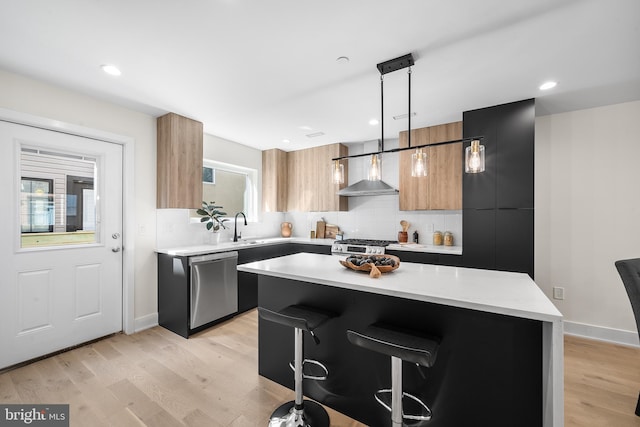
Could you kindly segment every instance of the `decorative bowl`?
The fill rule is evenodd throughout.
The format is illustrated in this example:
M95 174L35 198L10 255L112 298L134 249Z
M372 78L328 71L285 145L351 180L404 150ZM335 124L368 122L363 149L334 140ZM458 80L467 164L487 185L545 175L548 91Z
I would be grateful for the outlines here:
M371 277L377 278L383 273L389 272L399 268L400 260L398 257L391 255L350 255L344 260L339 261L342 265L350 269L357 271L369 272Z

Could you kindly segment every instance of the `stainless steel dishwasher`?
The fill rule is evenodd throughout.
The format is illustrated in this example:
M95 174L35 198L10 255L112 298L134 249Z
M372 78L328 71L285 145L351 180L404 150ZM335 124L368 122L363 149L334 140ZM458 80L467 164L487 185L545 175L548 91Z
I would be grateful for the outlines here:
M238 252L224 252L193 257L189 257L190 275L190 328L193 329L237 312L238 308L238 294L237 273L236 269Z

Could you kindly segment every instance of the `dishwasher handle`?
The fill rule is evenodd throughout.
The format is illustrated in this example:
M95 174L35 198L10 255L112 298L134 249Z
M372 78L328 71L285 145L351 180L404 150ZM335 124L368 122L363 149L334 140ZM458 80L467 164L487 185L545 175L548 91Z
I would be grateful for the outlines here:
M206 262L214 261L223 260L231 258L238 258L238 251L232 251L230 252L226 252L216 253L198 256L189 257L189 264L190 266L201 263Z

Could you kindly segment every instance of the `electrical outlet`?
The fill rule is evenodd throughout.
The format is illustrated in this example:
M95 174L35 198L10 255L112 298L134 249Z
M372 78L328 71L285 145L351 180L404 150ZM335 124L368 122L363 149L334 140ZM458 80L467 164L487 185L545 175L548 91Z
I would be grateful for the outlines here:
M564 300L564 288L562 287L553 287L553 298L559 300Z

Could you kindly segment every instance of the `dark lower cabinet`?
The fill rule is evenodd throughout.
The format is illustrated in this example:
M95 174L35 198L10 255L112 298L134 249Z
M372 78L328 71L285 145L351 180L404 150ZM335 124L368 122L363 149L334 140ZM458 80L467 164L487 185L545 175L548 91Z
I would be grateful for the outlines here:
M533 279L534 271L534 209L498 209L496 212L496 224L499 224L499 229L496 230L495 253L495 269L500 270L528 273Z
M441 254L433 253L428 253L405 251L400 251L386 250L385 253L390 255L397 256L401 262L406 262L428 264L440 264L439 259Z
M495 232L496 226L494 209L463 209L463 263L465 267L489 269L495 269Z
M464 209L463 214L464 245L462 259L465 267L527 273L533 278L534 209Z
M190 290L189 281L189 272L188 257L181 257L164 254L158 254L158 324L186 338L188 337L190 332L189 319Z
M252 309L257 306L258 298L258 284L257 275L250 273L242 272L238 272L238 314Z

